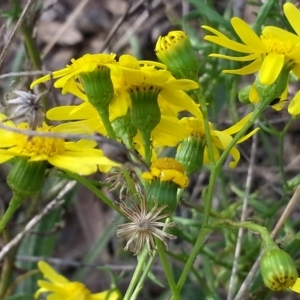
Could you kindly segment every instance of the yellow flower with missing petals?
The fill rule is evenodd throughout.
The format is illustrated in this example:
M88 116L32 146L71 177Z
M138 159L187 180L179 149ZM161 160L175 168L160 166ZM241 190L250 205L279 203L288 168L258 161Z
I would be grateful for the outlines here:
M90 290L83 284L79 282L71 282L66 278L58 273L53 269L47 263L43 261L39 261L38 266L43 275L50 281L38 280L39 290L35 293L34 297L37 299L41 293L52 293L47 296L46 300L115 300L119 299L119 293L115 291L110 290L99 293L92 294Z
M279 76L285 65L295 73L295 74L300 76L300 38L282 29L278 35L278 30L272 30L276 27L266 27L259 38L248 24L239 18L235 17L231 19L231 23L236 33L242 41L242 43L232 40L214 28L207 26L201 26L205 29L216 35L209 35L204 37L204 39L231 50L245 54L245 56L231 56L219 54L210 54L211 57L221 58L236 61L245 62L250 63L240 69L230 70L225 70L222 72L232 74L243 75L252 74L259 71L259 81L265 85L270 85L274 83Z
M210 122L210 133L212 141L213 150L215 161L220 157L219 150L225 150L228 146L232 140L232 135L240 131L248 121L253 113L250 113L237 123L231 127L222 131L214 129L212 124ZM184 118L180 120L181 124L185 127L190 128L190 135L201 140L206 140L203 119L190 117L188 118ZM229 168L234 168L237 164L240 158L240 154L237 148L233 147L230 151L230 155L233 157L233 161L229 163ZM256 128L239 140L237 143L240 143L246 140L254 134L260 129ZM209 159L207 145L205 145L204 152L203 163L208 165Z
M98 171L98 166L121 166L103 155L102 151L98 149L94 149L97 144L93 141L89 140L82 140L75 142L66 142L63 138L34 136L29 139L26 134L12 132L1 128L0 131L0 163L4 163L14 157L28 157L30 161L47 161L55 167L84 175L88 175ZM37 127L37 132L54 133L66 133L65 131L61 131L55 127L49 126L44 123L41 127ZM21 130L28 130L29 126L28 123L22 123L17 126L12 121L8 121L4 123L7 126ZM6 115L0 114L0 120L6 119Z

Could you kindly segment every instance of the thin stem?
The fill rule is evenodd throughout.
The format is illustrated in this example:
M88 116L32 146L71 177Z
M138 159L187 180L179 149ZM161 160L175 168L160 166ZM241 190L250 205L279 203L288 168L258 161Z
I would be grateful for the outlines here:
M162 243L159 239L156 239L156 242L157 248L164 271L166 276L174 298L174 300L179 300L181 299L172 274L172 271L169 264L166 253L165 248Z
M155 257L156 255L156 251L153 251L153 256L149 259L147 264L143 271L143 273L140 278L139 282L138 282L130 300L136 300L139 293L147 276L152 265Z
M151 161L152 154L151 147L151 131L149 130L144 130L142 133L142 137L145 150L145 161L147 165L149 165Z
M15 246L6 257L3 262L0 280L0 299L4 299L4 297L6 294L8 288L9 288L13 271L16 254L17 254L18 246ZM5 229L3 233L6 242L9 242L9 234L7 230Z
M9 220L10 220L14 213L25 199L25 198L15 193L13 193L13 195L9 203L9 205L7 209L2 217L0 221L0 233L2 232L6 225Z
M207 236L208 231L206 227L208 224L210 213L211 204L217 176L221 167L231 150L235 145L239 139L243 137L247 131L261 114L268 105L269 101L263 101L267 99L262 99L259 103L255 108L250 118L243 128L236 134L228 146L221 155L216 164L212 164L212 168L210 176L208 189L205 198L205 203L203 220L198 237L193 248L184 268L177 284L177 287L180 293L183 286L192 266L194 261L200 250L203 244L206 234Z
M98 109L98 112L105 127L109 138L116 140L117 138L111 123L109 119L109 117L108 106L107 109L102 110L104 111L99 111Z
M201 88L197 89L199 90L194 91L194 93L197 98L198 102L200 105L201 111L203 116L203 120L205 133L205 137L208 150L208 154L211 166L212 166L215 164L215 160L213 150L213 146L210 131L210 126L208 118L208 112L207 105L205 99L203 95L203 92Z
M145 246L141 254L138 259L138 263L135 270L128 288L124 297L123 300L133 300L133 298L131 297L136 287L140 280L146 260L148 256L148 250Z

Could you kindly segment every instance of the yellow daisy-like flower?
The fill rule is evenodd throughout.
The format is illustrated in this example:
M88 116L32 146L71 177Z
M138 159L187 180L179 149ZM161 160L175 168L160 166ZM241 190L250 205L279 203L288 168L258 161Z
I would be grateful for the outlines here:
M80 81L80 75L83 73L90 73L96 70L101 66L105 66L109 67L117 63L115 59L116 54L104 54L86 54L78 59L72 59L71 64L60 70L51 73L38 79L31 83L30 87L31 89L36 85L50 80L60 78L54 83L54 87L58 88L62 88L62 94L71 93L82 99L87 100L85 93L83 92L82 85Z
M88 175L97 171L98 165L103 166L121 166L103 155L102 151L98 149L94 149L97 144L93 141L86 140L82 140L75 142L67 142L62 138L34 136L30 138L25 134L12 132L4 129L0 129L0 163L4 163L14 157L27 157L31 159L28 161L47 161L55 167L84 175ZM42 126L35 129L39 132L52 133L63 133L58 128L49 126L44 123ZM11 127L21 129L29 129L29 125L26 123L22 123L16 126L12 121L8 121L3 124ZM6 115L0 114L0 120L6 119Z
M199 111L198 107L195 103L184 91L198 88L199 86L197 82L186 79L175 79L170 72L163 69L157 69L155 66L147 64L141 66L140 62L135 57L128 55L122 55L119 60L119 66L112 66L111 70L112 72L112 78L113 82L119 81L113 85L118 86L118 91L125 91L129 93L135 88L147 88L154 89L159 91L158 99L158 103L161 113L167 115L173 115L180 111L188 111L195 116L199 116ZM125 93L120 93L119 97L120 101L126 102L123 98L129 96Z
M220 157L219 150L225 150L228 146L232 140L232 135L240 131L251 117L252 113L250 113L237 123L231 127L223 131L217 130L216 131L210 123L210 133L212 141L213 150L215 161ZM197 137L202 140L206 140L203 119L190 117L188 118L184 118L180 120L181 125L190 129L190 135ZM237 164L240 158L240 154L237 148L233 147L230 151L230 155L233 157L233 161L229 163L229 168L234 168ZM239 140L238 143L245 141L259 130L259 128L256 128ZM207 164L209 161L207 146L205 146L204 153L203 163Z
M209 41L231 50L246 54L245 56L231 56L219 54L210 54L211 57L217 57L235 61L250 62L248 65L239 69L231 70L225 70L222 72L231 74L244 75L251 74L259 71L259 81L265 85L270 85L274 83L280 74L284 66L288 65L291 70L298 76L300 76L300 38L288 32L274 27L266 27L259 38L248 24L239 18L235 17L231 19L231 23L236 33L242 41L242 43L231 40L226 36L214 28L207 26L201 26L205 29L215 34L214 36L210 35L204 37L205 40ZM287 18L291 16L289 11L285 11Z
M162 158L159 158L151 164L150 171L151 172L144 172L141 177L149 181L153 180L158 179L162 182L170 181L174 183L179 187L181 188L185 188L188 184L189 182L188 178L185 174L185 172L184 168L179 162L172 158L166 157Z
M49 265L43 261L39 261L38 266L43 275L50 281L38 280L38 286L40 287L37 291L34 296L36 299L43 293L51 293L47 296L47 300L115 300L119 299L119 294L115 291L108 290L98 293L92 294L90 290L83 284L79 282L71 282L66 278L58 273Z

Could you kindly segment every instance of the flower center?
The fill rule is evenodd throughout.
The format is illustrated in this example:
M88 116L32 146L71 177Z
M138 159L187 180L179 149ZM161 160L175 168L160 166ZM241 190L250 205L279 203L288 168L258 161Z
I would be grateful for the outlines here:
M21 153L25 153L33 155L42 155L51 156L65 152L64 151L64 140L60 138L44 137L35 136L35 137L28 138L28 136L21 134L16 134L15 139L15 143L18 149L20 149ZM36 129L39 132L51 132L52 127L44 124L43 126ZM27 124L23 123L18 126L19 129L29 129Z
M176 160L172 158L166 157L164 158L159 158L154 162L152 163L151 168L156 168L162 170L175 170L183 174L185 173L184 167Z
M267 52L271 53L275 53L287 55L291 53L295 50L296 50L297 45L296 45L289 41L286 41L280 40L269 35L262 35L261 38L262 42L266 45L269 51Z
M81 300L86 300L90 299L91 295L90 291L85 287L85 285L79 282L71 282L64 287L65 292L68 297L68 299Z

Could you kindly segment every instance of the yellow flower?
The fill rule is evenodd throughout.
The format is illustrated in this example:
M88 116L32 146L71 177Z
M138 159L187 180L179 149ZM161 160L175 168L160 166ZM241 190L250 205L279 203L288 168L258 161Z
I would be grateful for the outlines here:
M215 34L215 36L209 35L204 37L205 40L209 41L231 50L246 54L245 56L231 56L219 54L210 54L211 57L217 57L235 61L250 62L248 65L239 69L231 70L225 70L222 72L240 75L245 75L254 73L259 71L259 81L265 85L271 85L276 81L284 66L288 66L297 76L300 75L299 69L300 65L300 38L288 32L275 27L265 27L260 37L253 31L249 25L239 18L235 17L231 19L231 23L236 33L243 43L233 41L217 30L208 26L201 26L205 29ZM285 12L289 19L290 12Z
M96 142L87 140L82 140L75 142L67 142L62 138L34 136L30 138L25 134L12 132L4 129L0 129L0 163L4 163L14 157L27 157L31 159L28 161L47 161L55 167L84 175L88 175L97 171L99 165L104 166L108 165L115 166L119 166L119 164L113 162L103 155L102 151L98 149L94 149L96 145ZM49 126L44 123L41 127L37 127L37 132L54 133L63 133L58 128ZM22 123L17 126L11 121L4 122L4 125L20 129L29 129L29 125L26 123ZM6 119L6 115L0 114L0 120Z
M167 115L173 115L181 111L188 111L195 116L199 116L199 111L198 107L195 103L184 91L198 88L199 86L197 82L186 79L175 79L170 72L163 69L157 69L154 65L150 65L147 61L142 67L141 64L135 57L128 55L122 55L119 60L119 66L111 66L112 75L112 79L120 94L116 97L124 102L126 98L131 91L137 88L150 88L159 91L158 99L158 103L161 113Z
M71 64L60 70L52 72L51 74L42 77L38 79L31 83L30 87L31 89L36 85L43 82L50 81L48 80L59 78L54 84L54 87L58 88L62 88L62 94L71 93L82 99L82 98L86 99L86 95L83 93L81 82L79 83L81 73L90 73L96 70L101 66L105 66L109 67L114 64L118 64L115 59L116 54L100 54L86 54L78 59L72 59Z
M228 146L232 140L232 135L240 131L251 117L252 113L250 113L237 123L231 127L227 129L222 131L214 129L210 122L210 133L212 141L213 151L215 160L219 159L219 150L225 150ZM198 137L200 139L205 140L205 132L204 128L203 119L199 118L190 117L181 119L180 122L183 126L190 129L190 135L194 137ZM240 158L240 154L237 148L233 147L230 151L230 155L233 157L233 161L229 163L229 168L234 168L237 164ZM256 128L239 140L237 143L240 143L246 140L254 134L260 129ZM203 163L205 164L209 163L209 159L207 146L205 146L204 153Z
M143 178L150 181L158 179L162 182L170 181L171 182L175 183L178 187L183 188L187 187L187 186L189 182L188 178L185 174L185 171L183 166L177 161L173 158L166 157L162 158L159 158L151 164L150 171L151 172L145 172L142 174L142 178Z
M119 294L115 291L110 290L99 293L93 294L91 292L85 285L79 282L71 282L63 276L59 274L49 265L43 261L39 261L38 266L43 275L50 281L38 280L38 286L40 287L33 297L38 298L40 294L45 293L52 293L47 296L47 300L115 300L119 299Z

